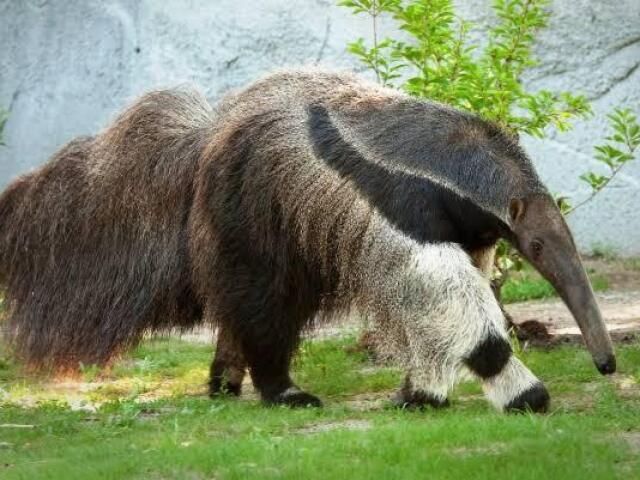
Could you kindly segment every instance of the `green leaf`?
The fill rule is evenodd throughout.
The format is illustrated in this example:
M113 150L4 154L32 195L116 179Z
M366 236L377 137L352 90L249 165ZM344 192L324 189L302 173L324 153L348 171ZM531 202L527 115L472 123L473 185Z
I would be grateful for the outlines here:
M568 197L564 196L557 196L556 199L556 203L558 207L564 216L565 215L572 210L572 206Z
M590 185L593 190L598 191L606 184L609 179L609 177L597 174L593 172L588 172L578 177Z

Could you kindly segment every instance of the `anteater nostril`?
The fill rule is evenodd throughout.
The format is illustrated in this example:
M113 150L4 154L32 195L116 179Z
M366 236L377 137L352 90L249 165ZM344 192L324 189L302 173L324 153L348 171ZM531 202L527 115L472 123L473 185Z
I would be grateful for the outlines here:
M614 355L609 355L605 361L596 363L597 368L600 373L604 375L611 374L615 373L616 369L616 359Z

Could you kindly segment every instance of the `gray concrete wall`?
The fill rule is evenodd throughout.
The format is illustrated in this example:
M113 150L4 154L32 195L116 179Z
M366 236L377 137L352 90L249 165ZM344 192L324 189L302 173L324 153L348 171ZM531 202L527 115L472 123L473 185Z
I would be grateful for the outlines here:
M0 104L12 108L6 131L7 148L0 148L0 185L44 162L58 147L76 135L92 133L106 124L125 103L146 90L188 82L197 84L213 99L278 67L313 63L342 68L359 68L344 48L346 42L359 36L369 36L370 25L366 18L355 18L329 0L0 0ZM565 89L586 94L593 102L596 118L578 124L572 133L555 135L543 141L525 139L526 146L551 189L581 199L589 192L578 180L579 173L600 166L592 158L592 145L605 134L604 114L616 105L625 105L640 113L640 0L554 0L550 27L543 33L536 49L542 63L525 79L532 88ZM627 167L611 188L569 218L582 250L601 245L629 255L640 255L640 161ZM493 21L489 0L459 0L462 16L488 24Z

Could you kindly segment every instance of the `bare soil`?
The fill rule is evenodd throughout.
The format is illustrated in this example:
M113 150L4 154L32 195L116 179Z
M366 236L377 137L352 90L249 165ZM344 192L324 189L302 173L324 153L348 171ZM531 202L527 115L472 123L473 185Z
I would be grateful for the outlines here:
M321 433L337 429L361 431L370 429L372 427L372 423L366 420L352 419L348 419L343 421L326 423L319 423L306 426L295 431L295 433L306 435Z
M580 331L568 309L560 299L553 298L544 300L530 301L509 305L505 308L511 316L514 324L527 330L522 338L531 340L538 344L551 343L580 342ZM608 329L614 340L619 341L631 341L640 331L640 290L636 291L614 291L598 293L596 296Z

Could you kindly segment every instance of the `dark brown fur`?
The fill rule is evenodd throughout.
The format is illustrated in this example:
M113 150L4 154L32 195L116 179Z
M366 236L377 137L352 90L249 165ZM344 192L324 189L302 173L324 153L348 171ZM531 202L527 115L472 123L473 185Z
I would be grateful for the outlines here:
M63 148L42 168L15 181L0 198L0 271L4 273L11 339L21 357L32 366L59 369L77 368L79 364L103 364L119 351L137 342L145 331L177 327L190 327L200 319L200 307L193 293L187 241L187 225L193 194L193 180L206 135L211 129L211 116L206 103L186 93L156 92L143 97L98 136L74 140Z

